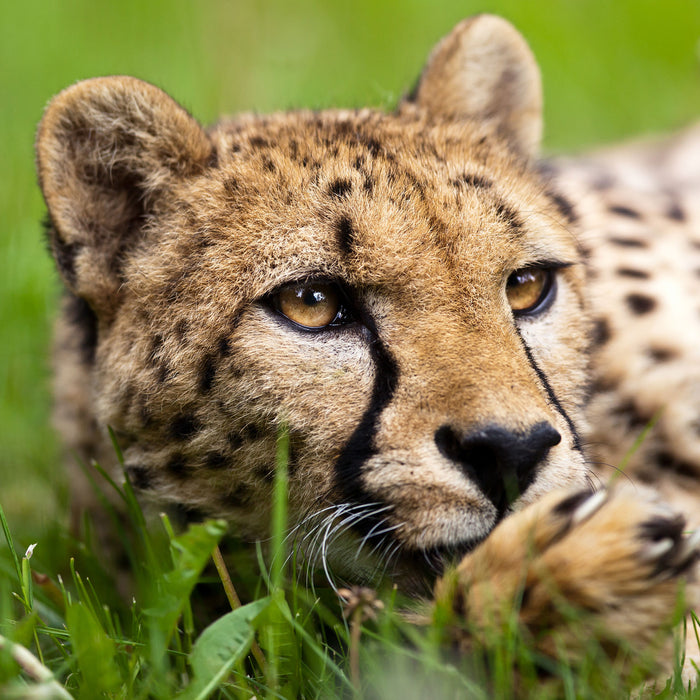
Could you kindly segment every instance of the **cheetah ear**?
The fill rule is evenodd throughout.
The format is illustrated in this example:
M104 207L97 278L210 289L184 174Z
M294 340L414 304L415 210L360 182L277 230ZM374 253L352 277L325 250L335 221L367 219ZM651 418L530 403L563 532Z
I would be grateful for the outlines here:
M474 119L493 123L496 129L518 152L529 158L536 157L540 144L542 128L542 93L540 72L532 53L522 36L504 19L490 15L479 15L460 22L434 49L414 91L407 101L414 102L434 121L449 120Z
M39 180L48 209L50 222L50 246L60 272L70 290L87 301L99 316L108 316L118 303L121 265L128 250L144 237L144 223L162 198L177 182L203 171L212 153L212 145L199 124L181 107L162 91L147 83L127 76L91 79L71 86L54 98L48 107L39 126L36 145Z

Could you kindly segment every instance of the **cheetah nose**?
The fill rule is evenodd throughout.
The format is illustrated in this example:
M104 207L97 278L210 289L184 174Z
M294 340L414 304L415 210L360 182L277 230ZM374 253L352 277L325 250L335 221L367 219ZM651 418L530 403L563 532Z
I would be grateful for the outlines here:
M539 422L526 431L516 432L497 425L489 425L465 433L449 425L443 425L435 432L435 443L442 454L460 467L464 474L475 482L501 513L527 489L534 479L538 465L545 459L550 449L561 441L561 434L546 422Z

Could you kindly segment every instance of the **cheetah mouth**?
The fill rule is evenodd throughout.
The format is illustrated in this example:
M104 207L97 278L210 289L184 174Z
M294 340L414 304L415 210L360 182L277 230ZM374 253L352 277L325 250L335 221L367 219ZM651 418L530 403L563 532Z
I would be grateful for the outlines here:
M447 542L441 542L424 547L416 546L391 538L394 543L393 548L384 544L384 551L396 551L396 556L383 562L381 553L378 559L379 568L382 577L397 583L405 591L410 590L415 593L431 591L437 578L443 576L447 570L458 565L460 561L483 543L491 534L497 523L487 531L480 535Z
M436 580L487 539L500 520L498 517L481 519L479 526L465 528L457 535L462 518L456 516L436 531L417 524L406 529L406 522L396 516L394 506L376 503L346 504L330 507L308 516L294 530L294 537L301 557L313 571L333 587L358 584L377 586L383 581L396 583L403 591L422 595L430 592Z
M402 592L412 596L423 597L432 595L437 580L444 575L446 571L455 566L466 556L474 550L488 537L490 533L482 537L421 549L410 548L401 550L390 570L383 569L383 578L388 580L398 585Z

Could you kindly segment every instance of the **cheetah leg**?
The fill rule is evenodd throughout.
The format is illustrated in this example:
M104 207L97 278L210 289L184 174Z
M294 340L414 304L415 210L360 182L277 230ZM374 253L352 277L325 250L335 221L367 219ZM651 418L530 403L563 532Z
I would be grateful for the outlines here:
M518 620L538 651L574 664L588 649L593 637L613 660L647 651L658 661L671 656L673 637L671 629L688 609L698 602L695 584L700 558L700 532L686 533L684 519L657 500L628 488L617 488L611 491L554 493L502 522L483 544L462 560L458 567L438 582L435 594L438 604L449 605L461 623L451 629L456 645L464 651L472 647L475 638L507 620L506 615L519 605Z

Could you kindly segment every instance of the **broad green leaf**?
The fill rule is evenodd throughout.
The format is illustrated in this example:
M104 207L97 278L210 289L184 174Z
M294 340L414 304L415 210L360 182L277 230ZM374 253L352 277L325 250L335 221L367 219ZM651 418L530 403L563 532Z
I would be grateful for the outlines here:
M91 698L98 697L101 692L107 693L114 692L119 688L121 681L119 670L115 660L115 643L109 638L91 612L81 602L68 607L66 614L66 622L72 644L83 679L80 697L85 698Z
M154 634L153 638L157 653L164 653L176 626L177 621L213 550L225 532L227 526L221 521L208 521L204 523L191 525L188 530L171 541L173 568L158 579L155 589L151 593L154 599L153 604L145 611L152 620Z
M189 659L194 675L194 680L186 690L178 696L178 700L203 700L211 694L229 674L234 666L248 653L255 635L257 620L270 604L270 598L263 598L241 607L223 616L204 630L193 647Z

